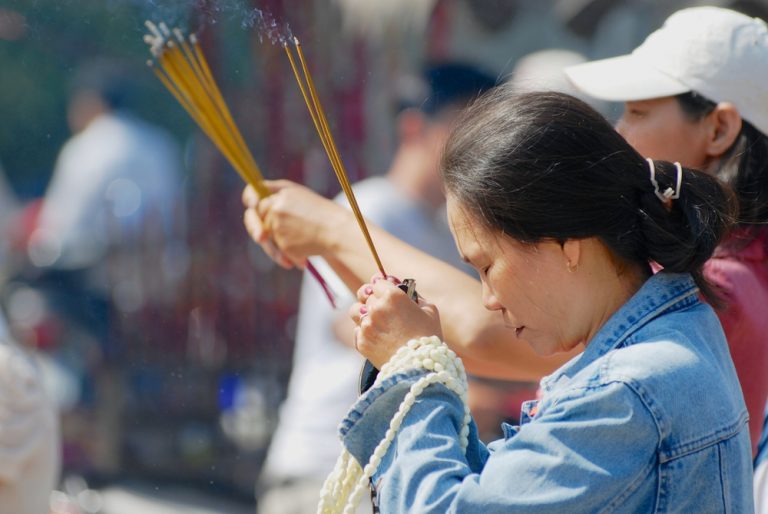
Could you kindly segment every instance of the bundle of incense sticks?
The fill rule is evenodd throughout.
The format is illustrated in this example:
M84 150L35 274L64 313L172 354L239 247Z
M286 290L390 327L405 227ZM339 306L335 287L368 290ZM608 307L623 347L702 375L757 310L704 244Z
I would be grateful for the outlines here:
M378 268L382 276L387 276L373 242L363 216L358 205L347 174L328 124L324 110L321 104L300 43L297 37L291 37L292 47L286 38L280 39L314 125L339 182L344 192ZM300 70L294 56L292 48L296 51L300 65Z
M187 39L179 28L169 29L165 23L155 24L146 20L146 25L150 32L144 38L154 59L147 62L164 85L217 147L246 182L252 185L261 198L271 194L264 184L263 175L247 147L240 132L234 122L231 114L215 81L195 35L191 34Z
M170 29L164 22L156 24L150 21L144 22L150 33L145 35L144 40L149 46L153 59L147 62L162 83L184 108L196 123L218 148L242 178L254 188L261 199L272 194L264 183L263 175L239 131L216 83L196 37L193 33L187 38L179 28ZM312 264L308 262L307 269L319 282L331 302L335 305L334 295L325 281Z

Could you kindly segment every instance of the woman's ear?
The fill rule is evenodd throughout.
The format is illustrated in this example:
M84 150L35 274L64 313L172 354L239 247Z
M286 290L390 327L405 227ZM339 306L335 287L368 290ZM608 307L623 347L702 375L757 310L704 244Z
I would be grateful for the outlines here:
M742 119L737 109L733 104L726 102L722 102L717 104L711 113L706 116L705 121L708 125L706 129L707 131L707 140L705 148L708 157L715 158L720 158L732 147L741 131L742 125Z
M582 240L576 239L567 239L561 244L562 250L566 263L567 271L574 272L578 269L581 260L582 252Z

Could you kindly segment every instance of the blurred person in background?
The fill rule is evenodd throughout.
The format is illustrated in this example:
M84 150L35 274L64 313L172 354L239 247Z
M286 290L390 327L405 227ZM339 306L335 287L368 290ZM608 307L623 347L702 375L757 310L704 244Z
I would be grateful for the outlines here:
M305 514L316 510L322 483L333 467L341 449L337 434L337 423L357 397L359 376L363 360L353 347L353 324L346 314L346 307L354 301L352 292L335 311L317 282L305 273L301 291L293 367L287 395L280 412L280 420L272 440L259 484L258 510L262 514ZM353 185L356 197L365 216L392 234L432 255L438 255L455 266L463 267L452 241L445 216L444 201L438 169L440 153L456 111L484 91L496 85L494 77L472 65L456 62L445 62L426 67L420 77L412 76L402 77L398 89L399 112L397 120L398 145L389 168L384 175L369 178ZM323 273L326 278L333 271L324 268ZM342 195L336 200L344 203Z
M670 16L661 28L653 33L632 54L573 66L566 70L568 77L582 91L601 100L624 102L624 112L616 128L644 157L679 162L686 166L704 170L718 177L735 191L740 204L737 226L720 246L704 268L707 279L716 286L723 303L716 311L725 331L750 415L750 432L754 453L760 436L768 391L768 244L768 91L768 27L764 21L722 8L701 7L681 10Z
M62 148L41 205L37 222L28 242L29 262L42 272L35 284L53 292L60 308L94 334L101 345L108 345L111 302L116 301L119 307L127 303L137 306L147 294L139 289L141 285L136 276L125 278L121 276L128 266L114 266L109 257L121 252L142 252L172 238L179 218L181 182L181 161L178 146L165 131L142 120L127 110L133 87L126 71L117 65L103 61L85 63L76 71L70 89L67 117L73 135Z
M14 271L15 277L4 290L11 328L18 337L47 351L48 359L41 359L46 377L55 387L64 429L64 467L70 469L91 467L103 470L116 470L120 463L121 411L124 397L118 387L110 387L120 379L111 368L120 356L118 314L140 310L145 301L166 297L172 289L162 278L163 262L158 256L176 233L181 187L181 161L178 146L166 132L128 112L134 85L122 65L100 60L88 62L75 70L70 86L66 117L73 134L60 151L46 193L38 203L37 215L29 215L26 243L26 260Z
M20 346L11 335L4 312L0 311L0 512L19 514L43 514L49 511L49 496L59 476L61 462L59 428L55 404L50 396L40 356ZM5 254L13 226L20 212L19 203L0 165L0 264L6 265L7 259Z
M49 510L49 496L58 479L61 459L58 421L54 405L46 392L43 375L33 356L19 346L11 338L4 317L0 312L0 512L11 514L46 514Z
M574 96L587 103L603 115L607 114L607 104L580 91L568 80L564 72L565 68L586 62L587 58L583 54L564 48L550 48L533 52L524 56L516 62L508 80L519 92L546 91L552 91L565 93Z

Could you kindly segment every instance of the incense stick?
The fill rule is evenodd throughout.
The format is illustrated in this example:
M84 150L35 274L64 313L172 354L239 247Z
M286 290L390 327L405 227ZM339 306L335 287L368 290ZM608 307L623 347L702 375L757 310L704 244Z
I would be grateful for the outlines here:
M283 46L289 61L292 70L311 117L333 169L342 188L373 257L382 276L386 276L382 263L374 245L369 231L354 194L347 174L328 124L327 118L321 104L310 72L298 38L294 37L293 42L301 67L300 72L288 42L284 41Z
M248 148L214 79L213 75L195 35L191 34L187 39L179 28L169 29L165 23L155 24L149 20L144 23L150 32L144 38L153 57L148 63L157 77L222 153L246 183L252 186L260 198L264 198L272 194L264 182L263 176L256 162ZM333 306L335 307L335 296L327 283L311 263L307 261L307 269L320 284Z

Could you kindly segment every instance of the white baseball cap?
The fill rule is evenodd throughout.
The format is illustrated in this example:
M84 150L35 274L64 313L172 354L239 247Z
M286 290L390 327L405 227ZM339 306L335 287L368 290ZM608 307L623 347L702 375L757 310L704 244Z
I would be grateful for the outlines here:
M731 10L715 7L696 7L681 10L671 15L661 28L649 35L647 39L630 54L586 63L565 68L565 73L577 88L599 99L622 102L666 97L694 91L715 102L730 102L737 108L741 116L764 134L768 134L768 26L763 20L752 18Z

